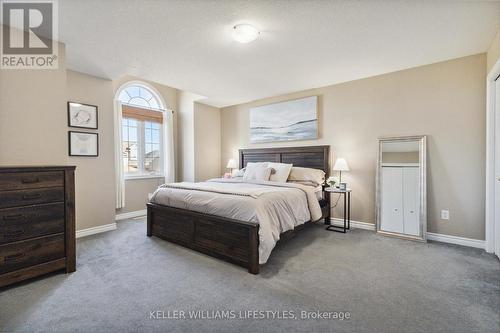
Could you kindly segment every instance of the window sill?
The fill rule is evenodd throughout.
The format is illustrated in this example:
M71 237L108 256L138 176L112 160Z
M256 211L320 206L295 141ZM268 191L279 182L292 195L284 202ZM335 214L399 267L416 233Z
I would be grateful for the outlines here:
M134 176L125 176L125 181L132 180L152 179L164 178L166 176L162 175L138 175Z

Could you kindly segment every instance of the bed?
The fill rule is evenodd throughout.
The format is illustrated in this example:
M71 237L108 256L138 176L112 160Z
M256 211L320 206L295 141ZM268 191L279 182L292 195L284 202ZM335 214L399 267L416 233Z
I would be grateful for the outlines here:
M259 228L268 228L265 224L256 223L246 218L232 218L226 217L221 214L212 214L210 210L196 211L182 205L182 198L191 199L192 195L196 192L198 200L207 206L222 196L226 197L228 211L237 206L238 201L248 201L266 191L271 185L264 183L254 183L229 184L238 180L213 180L193 188L194 192L186 185L167 185L168 196L174 203L175 196L179 197L175 204L157 199L147 204L147 236L155 236L211 256L225 260L248 269L250 273L255 274L259 273L259 239ZM266 162L291 163L295 167L303 167L323 170L328 178L329 164L329 146L298 147L243 149L239 150L239 165L241 169L251 162ZM320 211L314 213L315 221L324 221L329 224L330 212L329 193L323 190L320 200L316 198ZM311 200L310 191L306 191L299 185L291 185L285 184L276 189L277 194L304 192L311 206ZM289 238L311 221L290 226L289 230L277 236L281 240ZM267 256L271 253L269 249L263 252L264 243L260 248L260 256ZM244 212L234 208L232 216L245 216ZM272 203L272 195L261 196Z

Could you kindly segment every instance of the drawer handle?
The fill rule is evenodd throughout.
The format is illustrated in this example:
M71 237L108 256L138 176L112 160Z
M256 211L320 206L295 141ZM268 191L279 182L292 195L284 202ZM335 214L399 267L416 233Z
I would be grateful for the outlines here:
M40 180L37 176L36 178L29 178L23 179L20 181L24 184L31 184L40 182Z
M3 220L8 220L6 221L12 220L16 220L23 219L25 216L22 214L16 214L14 215L7 215L3 216Z
M18 254L6 256L4 258L4 262L7 263L13 263L18 262L24 258L25 254L24 253L20 253Z
M41 197L41 194L39 193L35 193L37 194L27 194L23 195L23 199L25 200L29 200L36 199Z

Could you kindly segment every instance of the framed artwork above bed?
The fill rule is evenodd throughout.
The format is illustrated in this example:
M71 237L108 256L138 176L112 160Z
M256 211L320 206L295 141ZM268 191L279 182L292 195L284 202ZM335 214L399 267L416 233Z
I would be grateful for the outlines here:
M250 109L250 139L252 143L318 139L318 114L317 110L318 102L318 96L311 96L304 98L255 107Z

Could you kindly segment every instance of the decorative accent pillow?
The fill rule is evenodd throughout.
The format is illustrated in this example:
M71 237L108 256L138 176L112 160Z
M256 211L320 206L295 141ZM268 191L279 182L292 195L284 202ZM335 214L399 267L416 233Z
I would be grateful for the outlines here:
M317 186L323 184L325 179L325 173L323 170L310 168L296 167L292 167L288 179L289 182L311 182Z
M268 180L276 182L285 183L287 180L291 171L293 164L277 163L270 162L267 166L275 170L275 172L271 174L270 179Z
M234 170L233 173L233 177L237 178L238 177L243 177L245 172L245 168L238 170Z
M268 167L268 162L263 162L255 163L249 162L251 163L247 163L243 177L243 180L249 180L268 181L270 177L272 172L272 168Z

